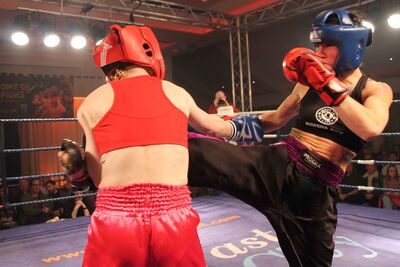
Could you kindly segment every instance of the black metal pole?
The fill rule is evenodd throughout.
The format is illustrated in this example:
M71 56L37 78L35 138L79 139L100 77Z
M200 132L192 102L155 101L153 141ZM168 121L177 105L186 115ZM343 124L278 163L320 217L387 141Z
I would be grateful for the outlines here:
M8 191L6 167L6 161L4 149L5 149L5 140L4 127L4 123L0 121L0 174L2 182L3 200L3 204L5 208L9 207L8 195Z

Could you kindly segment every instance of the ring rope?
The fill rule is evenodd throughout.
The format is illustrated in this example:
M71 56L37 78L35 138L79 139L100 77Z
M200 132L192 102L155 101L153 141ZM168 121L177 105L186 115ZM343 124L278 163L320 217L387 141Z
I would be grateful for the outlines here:
M92 193L88 193L76 195L68 196L53 198L38 200L29 201L23 202L11 203L7 203L4 205L0 205L0 209L4 207L7 208L11 208L24 205L40 204L48 202L51 202L65 200L73 199L77 197L93 197L97 195L97 191ZM340 184L340 187L345 188L349 188L367 191L373 191L392 192L400 192L400 189L386 188L375 187L365 186L359 186Z
M3 122L48 122L65 121L77 121L77 118L23 118L19 119L0 119L0 123Z
M400 189L388 188L384 188L368 186L361 186L349 185L341 184L338 186L345 188L349 188L361 190L370 191L374 191L391 192L400 192Z
M16 181L25 179L28 180L43 178L58 177L64 177L69 176L65 173L49 173L49 174L31 175L27 176L23 176L7 177L5 178L9 181Z
M77 118L23 118L19 119L0 119L0 123L5 122L46 122L65 121L77 121ZM246 114L251 115L261 114L270 111L274 111L272 110L262 110L260 111L255 111L243 112L233 113L236 115ZM397 100L393 100L392 103L400 103L400 99L395 99Z
M97 195L97 191L93 193L78 194L76 195L68 196L53 198L38 200L28 201L24 202L8 203L3 204L5 205L0 205L0 209L3 207L7 208L11 208L24 205L39 204L45 203L48 202L58 201L65 200L74 199L77 197L92 197Z
M373 160L353 160L349 161L352 163L356 163L362 165L369 165L373 164L384 165L396 165L400 164L400 161L391 161Z
M61 146L53 146L51 147L44 147L28 148L10 149L3 149L4 153L10 153L25 152L29 152L44 151L48 151L61 150ZM81 148L83 148L83 145L80 145Z
M10 149L4 149L4 153L11 153L24 152L28 152L45 151L49 151L60 150L61 148L61 146L58 146L54 147L44 147L28 148Z

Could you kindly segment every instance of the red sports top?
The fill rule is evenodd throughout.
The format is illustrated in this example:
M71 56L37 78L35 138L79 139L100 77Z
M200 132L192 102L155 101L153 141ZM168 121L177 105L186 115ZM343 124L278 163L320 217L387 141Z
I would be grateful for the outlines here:
M188 120L187 116L172 103L163 92L161 79L149 76L137 76L111 82L111 86L114 92L114 102L110 109L92 130L95 142L100 156L105 153L117 149L135 146L153 145L162 144L174 144L188 147L187 134L187 126Z

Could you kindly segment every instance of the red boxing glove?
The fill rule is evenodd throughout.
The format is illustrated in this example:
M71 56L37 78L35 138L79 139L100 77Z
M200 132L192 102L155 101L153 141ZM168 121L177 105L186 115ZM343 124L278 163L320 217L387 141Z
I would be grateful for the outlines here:
M319 93L321 99L329 106L336 106L340 104L349 93L347 88L340 80L335 77L335 72L329 64L323 62L324 58L310 50L305 48L294 48L285 56L284 63L284 74L289 80L296 81L302 84L310 86Z
M305 48L294 48L288 52L284 58L282 65L283 69L283 72L285 76L289 81L296 82L300 83L304 85L309 86L308 82L307 81L304 76L300 74L299 69L299 59L303 54L313 52L312 50Z

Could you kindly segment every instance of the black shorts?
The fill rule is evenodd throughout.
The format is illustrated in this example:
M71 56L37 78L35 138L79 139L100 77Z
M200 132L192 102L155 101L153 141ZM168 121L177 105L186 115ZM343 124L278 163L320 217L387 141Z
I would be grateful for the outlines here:
M337 197L337 188L316 177L312 177L298 160L290 159L288 152L288 145L284 143L270 146L238 146L212 139L197 138L189 140L189 185L209 187L223 191L245 202L258 210L266 216L275 230L283 253L291 266L331 266L334 249L333 235L336 229L337 219L336 201Z

